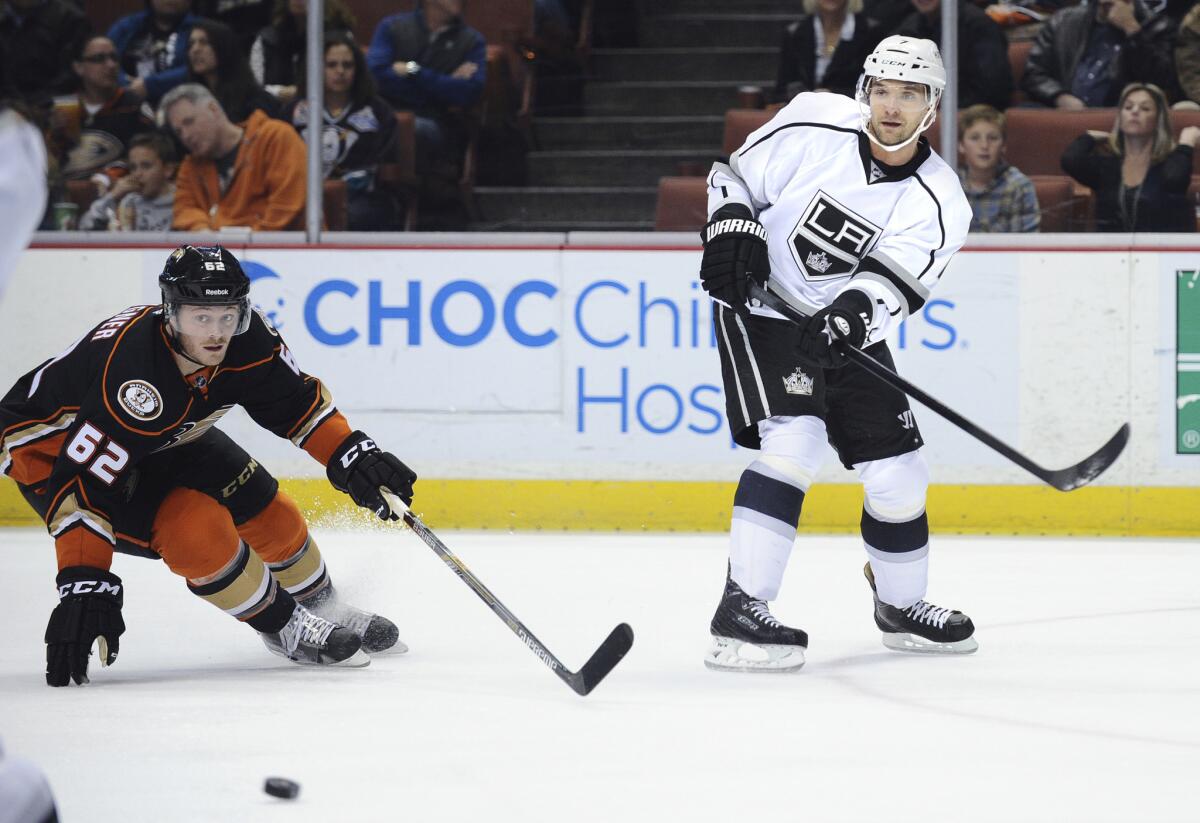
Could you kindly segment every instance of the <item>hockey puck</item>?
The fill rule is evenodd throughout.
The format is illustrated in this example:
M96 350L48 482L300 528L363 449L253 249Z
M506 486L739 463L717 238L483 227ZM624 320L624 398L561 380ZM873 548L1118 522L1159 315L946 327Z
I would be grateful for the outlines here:
M298 795L300 788L298 783L284 778L276 777L271 777L266 779L263 789L267 794L276 797L287 799L295 799Z

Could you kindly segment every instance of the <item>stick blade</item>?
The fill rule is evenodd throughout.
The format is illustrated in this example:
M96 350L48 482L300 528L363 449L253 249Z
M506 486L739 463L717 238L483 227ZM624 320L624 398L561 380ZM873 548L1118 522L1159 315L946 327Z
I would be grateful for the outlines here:
M634 637L632 628L627 624L623 623L615 627L577 674L570 676L567 682L576 693L582 696L588 695L620 661L632 647Z
M1108 442L1093 454L1074 466L1054 472L1048 472L1044 480L1061 491L1070 491L1090 483L1108 468L1121 454L1128 442L1130 434L1130 425L1125 422Z

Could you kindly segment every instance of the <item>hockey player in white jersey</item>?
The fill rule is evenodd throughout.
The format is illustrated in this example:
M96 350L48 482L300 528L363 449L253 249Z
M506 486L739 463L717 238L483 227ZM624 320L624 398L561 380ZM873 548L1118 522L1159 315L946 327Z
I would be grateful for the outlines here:
M771 614L767 603L776 598L796 534L803 499L831 443L844 465L857 471L866 492L860 527L869 561L864 570L874 593L875 619L888 649L962 654L978 648L967 615L926 602L929 530L924 507L929 472L921 453L922 439L905 396L844 359L834 335L894 368L886 340L910 314L919 311L966 237L972 215L955 172L933 153L921 133L932 125L947 78L935 43L894 35L883 40L866 61L854 99L830 93L801 93L728 159L715 164L708 179L710 221L703 231L702 285L714 300L714 320L731 431L736 443L761 452L741 476L734 499L727 585L710 627L713 641L704 663L713 669L743 671L789 671L803 666L807 633L781 624ZM770 289L810 320L803 328L747 297L751 281Z

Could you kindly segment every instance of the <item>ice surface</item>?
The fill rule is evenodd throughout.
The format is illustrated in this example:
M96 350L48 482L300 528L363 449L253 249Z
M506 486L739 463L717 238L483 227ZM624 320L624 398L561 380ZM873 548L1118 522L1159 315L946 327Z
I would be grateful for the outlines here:
M412 651L355 671L302 669L269 655L253 632L192 595L161 563L119 556L113 568L128 584L120 659L82 688L51 689L44 685L42 632L53 601L53 549L41 530L4 530L0 582L0 734L9 753L30 757L45 767L66 823L77 821L646 821L1195 821L1200 734L1200 548L1187 541L935 538L930 600L971 613L982 649L973 656L933 659L886 652L873 625L861 546L851 537L801 537L774 612L810 632L809 664L797 675L722 675L702 667L708 623L724 582L725 540L722 536L443 533L447 545L568 665L576 669L617 622L629 621L637 634L633 650L589 698L572 694L414 535L394 529L375 533L316 532L336 582L354 602L393 617ZM301 782L298 801L277 800L262 793L263 779L274 774Z

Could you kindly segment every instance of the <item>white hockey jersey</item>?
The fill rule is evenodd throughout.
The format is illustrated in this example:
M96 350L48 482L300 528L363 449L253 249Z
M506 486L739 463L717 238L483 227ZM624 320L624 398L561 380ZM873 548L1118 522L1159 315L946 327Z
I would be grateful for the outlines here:
M726 164L717 162L709 176L709 215L731 202L748 206L767 230L773 289L809 315L832 302L841 291L851 287L864 291L875 301L875 311L868 328L867 342L883 340L911 313L919 310L967 235L972 214L956 173L920 139L915 157L905 166L889 167L872 160L868 138L861 132L858 102L833 93L801 93L765 125L752 133ZM752 311L777 317L773 311L756 305Z

